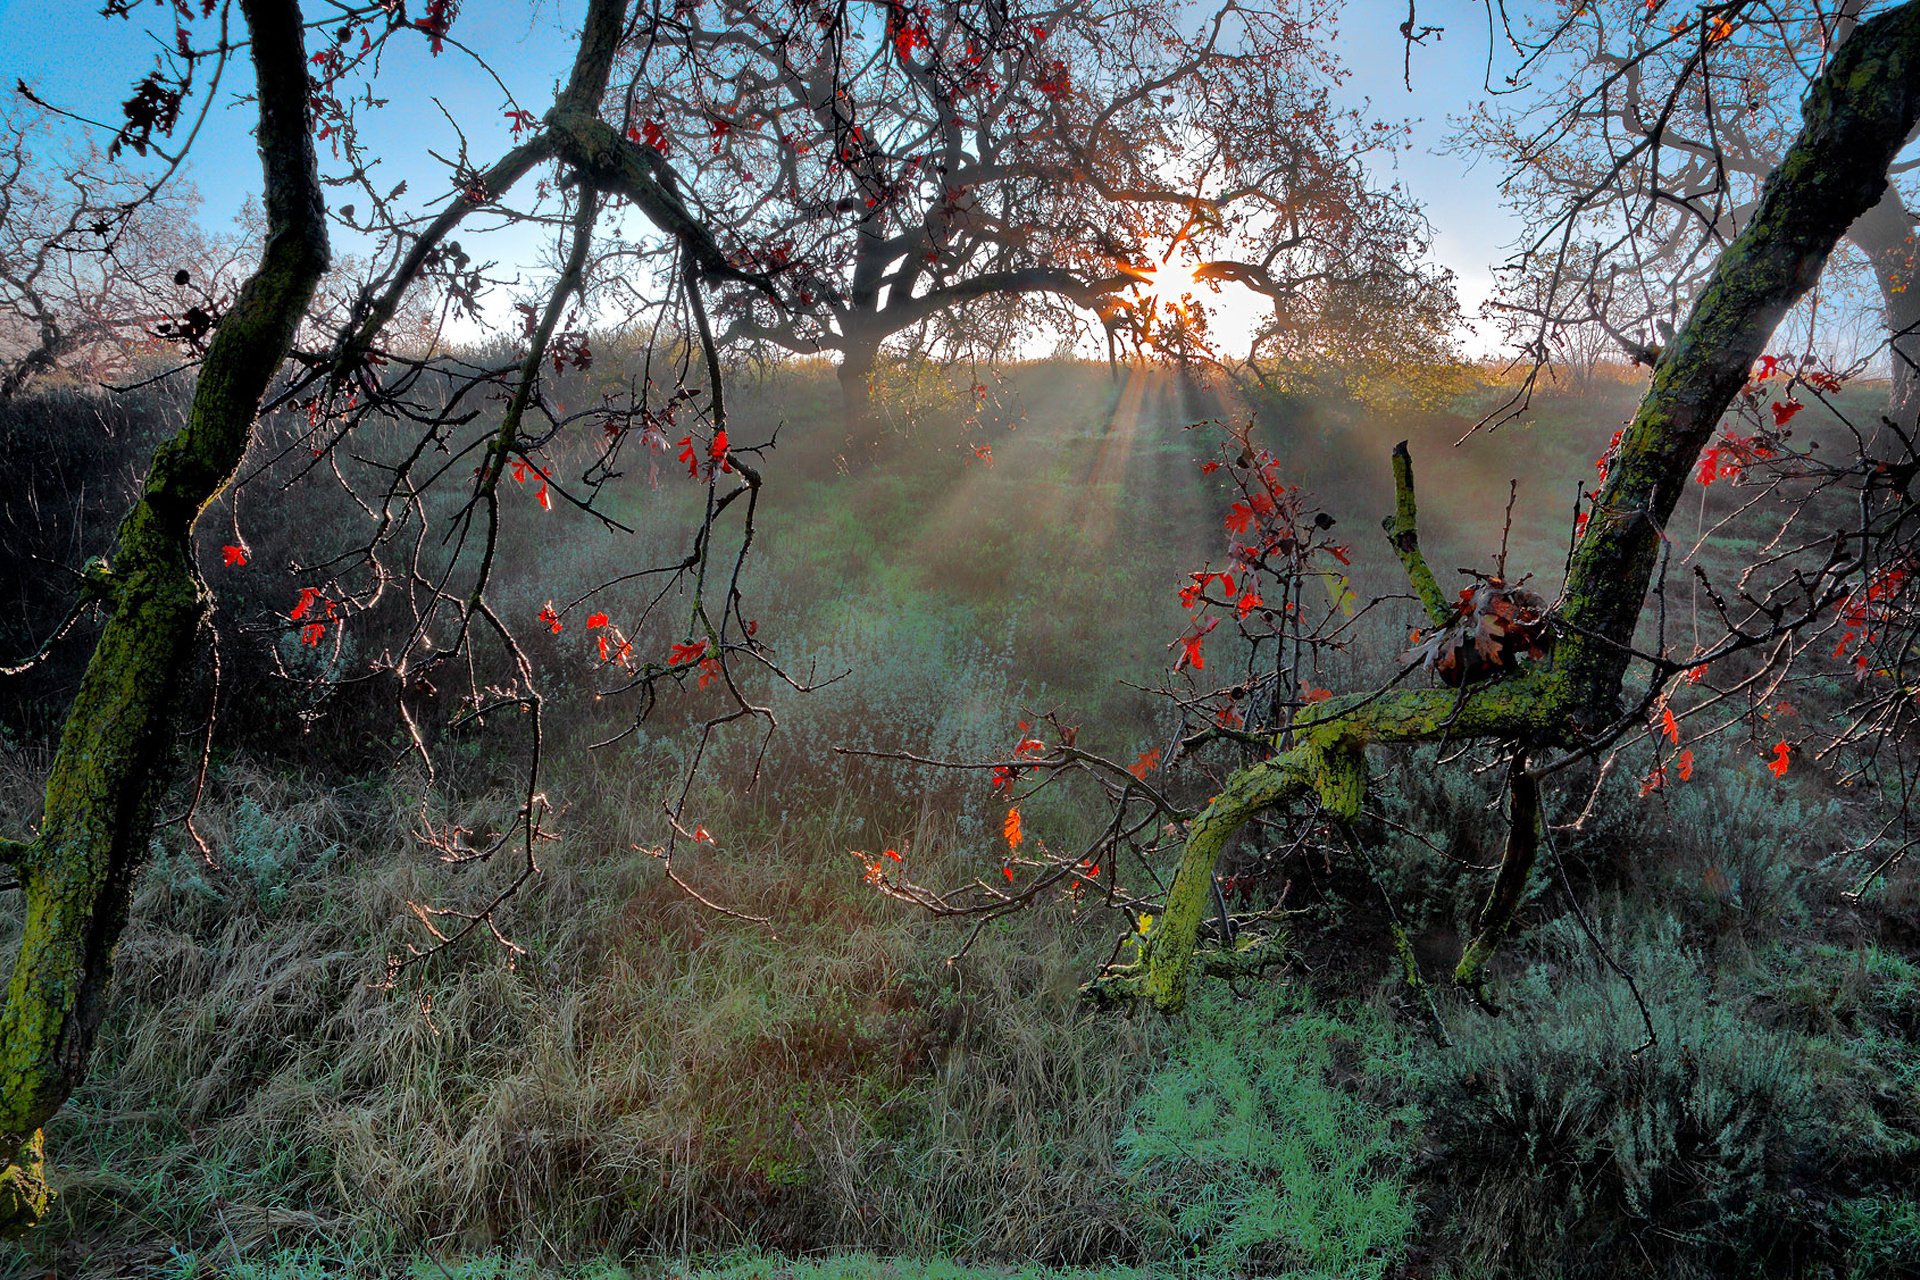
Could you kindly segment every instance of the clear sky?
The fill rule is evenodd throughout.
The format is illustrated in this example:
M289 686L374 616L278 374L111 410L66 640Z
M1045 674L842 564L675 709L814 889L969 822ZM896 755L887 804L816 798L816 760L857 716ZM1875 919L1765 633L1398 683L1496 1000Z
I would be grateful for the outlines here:
M1424 205L1435 230L1434 256L1457 274L1462 300L1471 314L1489 290L1490 270L1518 229L1498 203L1498 173L1443 153L1453 120L1483 100L1489 45L1486 11L1480 0L1420 0L1419 19L1445 29L1413 51L1411 93L1403 81L1404 46L1397 27L1407 10L1401 0L1349 0L1342 13L1336 47L1352 73L1339 92L1346 102L1412 125L1412 144L1379 177L1399 181ZM0 0L0 28L12 34L0 49L0 83L9 92L17 79L63 107L102 120L116 120L129 87L154 64L157 48L135 26L69 0ZM365 133L372 153L393 157L392 164L433 151L448 159L458 155L459 138L440 108L462 123L472 155L484 163L509 142L502 89L451 49L434 59L422 39L397 41L377 83L391 105L368 115ZM571 57L580 0L466 0L454 33L487 55L519 105L540 114ZM195 148L188 175L203 196L202 222L221 228L259 187L259 172L248 134L251 109L236 99L250 88L250 67L235 59ZM415 193L446 188L445 172L427 160L411 171L396 169L388 180L407 179ZM516 248L496 243L487 250L496 257L538 252L529 236ZM165 10L151 5L139 12L165 29Z

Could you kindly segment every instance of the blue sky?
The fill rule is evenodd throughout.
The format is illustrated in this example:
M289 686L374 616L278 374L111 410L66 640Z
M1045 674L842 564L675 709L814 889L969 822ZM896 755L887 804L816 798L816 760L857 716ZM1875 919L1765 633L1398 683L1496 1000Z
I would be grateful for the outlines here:
M1435 230L1434 256L1458 275L1462 298L1471 311L1486 294L1491 268L1518 227L1499 205L1496 172L1444 153L1450 122L1482 100L1489 40L1482 0L1421 0L1420 21L1444 27L1444 33L1413 51L1412 93L1402 81L1403 46L1397 27L1406 10L1399 0L1356 0L1344 8L1336 47L1352 72L1339 94L1351 105L1366 103L1379 118L1410 121L1413 144L1381 176L1400 180L1425 207ZM100 17L93 5L64 0L0 0L0 21L14 37L0 47L0 83L9 91L17 78L66 108L104 120L116 119L129 88L154 62L157 47L131 22ZM391 105L368 116L365 132L374 154L420 158L428 148L452 158L459 143L439 104L463 125L473 156L484 161L508 144L502 90L453 50L434 59L422 40L397 41L377 84ZM569 59L579 0L508 3L503 0L467 0L454 33L486 54L520 105L541 113ZM234 100L250 86L250 68L239 58L232 65L196 146L188 176L205 198L200 217L210 227L224 227L260 182L250 138L250 109ZM445 189L444 172L426 160L414 171L395 169L386 181L408 180L414 191ZM487 252L495 256L535 251L535 241L523 236L518 248L493 243ZM165 28L166 12L155 5L140 12Z

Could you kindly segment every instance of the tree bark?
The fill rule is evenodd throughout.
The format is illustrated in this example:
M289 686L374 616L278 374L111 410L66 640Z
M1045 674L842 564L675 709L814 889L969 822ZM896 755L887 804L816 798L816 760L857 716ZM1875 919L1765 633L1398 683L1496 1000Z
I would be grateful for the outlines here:
M1920 404L1915 395L1920 392L1920 281L1915 278L1920 259L1915 240L1915 219L1896 189L1889 187L1883 198L1849 227L1848 236L1868 257L1883 304L1887 323L1891 369L1888 412L1902 424L1911 424Z
M847 325L837 373L846 423L850 429L867 425L873 418L872 382L879 360L879 342L854 325Z
M261 396L285 357L328 259L323 200L313 150L303 33L297 0L241 0L259 87L259 137L269 234L260 265L221 320L200 371L187 424L156 450L141 496L120 527L113 558L90 567L88 586L108 617L62 729L35 838L6 846L26 901L25 929L0 1012L0 1236L18 1236L43 1218L49 1202L41 1128L82 1079L105 1005L112 955L126 918L131 886L149 837L151 805L206 611L206 593L193 564L192 531L200 512L223 491L246 451Z
M1470 690L1399 690L1334 698L1305 709L1293 728L1293 745L1267 761L1238 770L1191 825L1183 858L1139 964L1112 968L1091 986L1104 998L1139 996L1168 1011L1183 1004L1192 970L1222 967L1194 953L1218 855L1229 835L1259 812L1308 798L1338 821L1358 816L1367 785L1366 749L1376 745L1479 737L1512 743L1517 750L1591 742L1617 722L1636 628L1652 582L1662 530L1697 459L1783 316L1810 288L1842 233L1884 197L1889 167L1920 118L1920 0L1909 1L1860 25L1807 96L1801 131L1766 187L1755 215L1725 251L1684 325L1657 363L1651 385L1626 432L1569 569L1563 604L1553 617L1558 641L1551 660L1526 673ZM1492 948L1482 945L1464 958L1455 980L1472 984ZM1393 521L1410 530L1414 516L1409 472L1403 505ZM1417 544L1401 538L1395 550L1417 554Z

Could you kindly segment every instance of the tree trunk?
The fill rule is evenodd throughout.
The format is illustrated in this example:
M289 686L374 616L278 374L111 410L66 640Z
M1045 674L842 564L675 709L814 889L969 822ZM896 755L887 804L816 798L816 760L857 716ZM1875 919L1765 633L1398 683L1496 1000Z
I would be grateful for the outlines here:
M872 389L873 378L879 363L879 340L857 325L849 324L846 328L841 360L837 372L846 424L850 431L870 425L874 417Z
M1889 412L1898 422L1910 427L1920 406L1915 394L1920 393L1920 280L1914 279L1920 262L1916 257L1915 220L1896 190L1890 186L1883 198L1849 227L1848 236L1868 257L1882 300L1887 322L1891 368Z
M328 258L323 202L313 153L301 16L296 0L241 0L259 87L259 138L265 180L268 238L260 265L223 318L200 370L189 418L180 432L157 448L141 496L120 527L112 563L90 565L86 587L108 616L64 725L48 781L40 828L33 840L0 843L0 857L12 864L25 898L25 929L0 1013L0 1236L17 1236L42 1219L49 1203L41 1128L82 1079L106 1001L112 953L124 924L134 876L149 839L151 805L206 611L205 593L192 561L192 529L201 511L223 490L246 451L261 396L285 357Z

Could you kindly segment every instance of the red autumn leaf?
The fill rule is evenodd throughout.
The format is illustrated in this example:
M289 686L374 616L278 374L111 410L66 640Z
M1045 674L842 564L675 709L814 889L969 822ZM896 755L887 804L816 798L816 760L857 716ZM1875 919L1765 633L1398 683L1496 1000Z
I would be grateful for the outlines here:
M1785 402L1775 402L1772 406L1772 414L1775 426L1780 427L1785 426L1805 405L1801 402L1789 399Z
M1720 473L1720 457L1722 450L1716 447L1708 449L1702 454L1696 476L1697 482L1704 486L1710 486Z
M724 472L730 472L731 468L726 460L729 447L727 433L723 430L719 430L715 435L709 447L709 454L712 464Z
M1010 849L1017 849L1024 839L1021 816L1018 807L1010 807L1003 824L1003 835Z
M1776 743L1773 750L1774 754L1768 765L1769 770L1777 777L1784 777L1789 768L1790 748L1787 742L1783 740Z
M1157 767L1162 752L1158 747L1142 753L1128 771L1134 778L1144 781L1150 771Z
M543 480L536 495L539 505L544 509L551 509L548 484Z
M696 825L693 835L693 839L697 842L712 844L716 842L704 826Z
M1209 461L1202 464L1200 469L1203 475L1210 475L1219 469L1222 464L1217 461Z
M722 674L722 666L718 658L713 656L707 656L700 659L697 687L703 689Z
M609 662L609 643L607 635L602 635L597 638L600 661L604 663Z
M302 588L298 601L288 615L290 620L299 621L309 613L319 597L317 590L310 587Z
M1242 502L1235 502L1223 520L1224 526L1228 531L1236 533L1245 533L1249 528L1253 515L1252 509Z
M1177 672L1189 666L1197 670L1204 668L1204 658L1203 647L1204 639L1219 623L1219 618L1210 618L1176 642L1182 646L1182 651L1174 663L1173 670Z
M603 612L596 612L589 614L585 624L586 629L597 629L608 625L610 620L608 615Z
M551 600L542 609L537 616L539 621L548 627L550 631L557 634L562 631L563 625L559 617L553 608Z
M884 856L896 862L902 862L903 858L900 852L892 848L888 848L882 851Z
M224 545L223 550L223 564L230 567L245 567L248 563L248 556L244 547L235 545Z
M1015 878L1011 865L1003 865L1002 872L1009 883L1013 882Z
M320 622L311 622L302 627L301 634L302 644L310 646L318 646L325 634L325 624Z
M707 645L705 639L690 643L675 643L671 648L669 656L669 666L676 667L697 663L704 655Z
M1694 752L1689 748L1681 751L1676 759L1676 769L1677 775L1682 782L1689 781L1692 775L1694 764Z
M1241 596L1236 606L1237 617L1242 621L1246 620L1254 609L1259 608L1263 600L1250 590Z
M1646 776L1639 789L1639 795L1644 798L1649 795L1663 790L1666 778L1666 770L1664 766L1658 766Z
M698 478L699 470L699 459L691 434L678 443L680 448L679 459L687 465L690 478Z
M1310 704L1327 700L1333 696L1331 689L1317 688L1309 685L1303 688L1301 696L1303 701Z
M1679 741L1679 732L1676 720L1670 707L1664 707L1662 711L1661 732L1669 739L1670 743L1677 745Z

